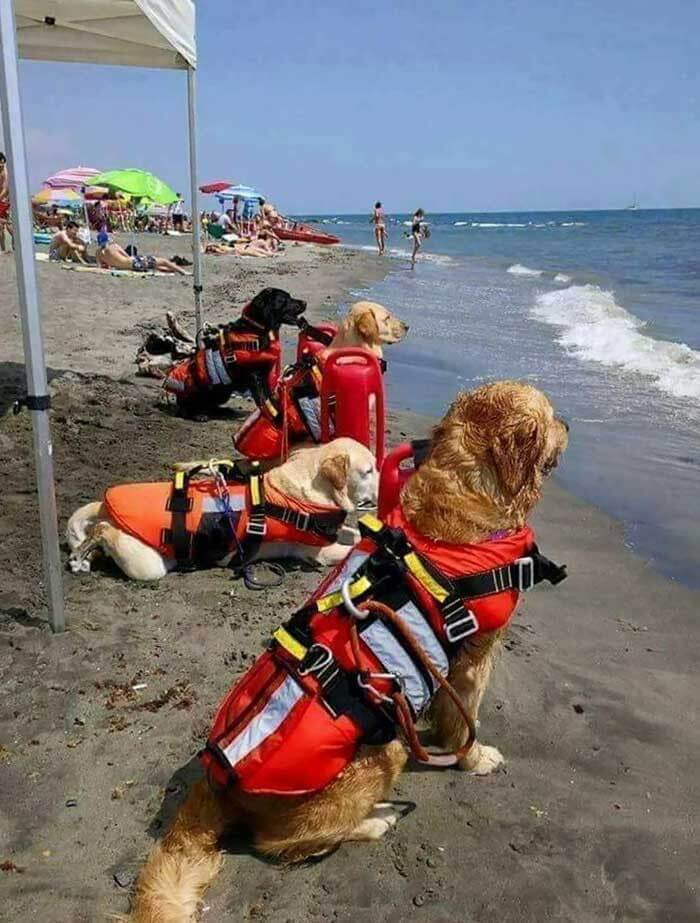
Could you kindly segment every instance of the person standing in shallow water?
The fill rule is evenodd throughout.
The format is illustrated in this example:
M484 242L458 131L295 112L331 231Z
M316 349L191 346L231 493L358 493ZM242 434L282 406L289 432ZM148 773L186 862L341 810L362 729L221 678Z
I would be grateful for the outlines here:
M413 215L411 229L411 237L413 241L413 250L411 260L411 268L414 269L417 255L421 247L423 236L423 221L425 214L423 209L419 207Z
M382 203L378 201L375 204L372 220L374 227L375 238L377 243L379 254L383 255L385 250L386 232L386 225L385 216L382 207Z

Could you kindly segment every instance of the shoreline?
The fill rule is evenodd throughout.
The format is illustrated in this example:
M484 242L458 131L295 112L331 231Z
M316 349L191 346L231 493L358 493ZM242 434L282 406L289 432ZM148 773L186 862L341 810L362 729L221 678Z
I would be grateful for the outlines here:
M385 839L375 844L346 845L323 861L289 871L261 861L237 840L207 901L217 919L379 921L409 918L420 907L428 920L518 921L697 920L700 877L694 857L695 833L688 805L695 803L700 737L693 683L698 661L697 594L665 578L623 546L622 525L551 481L534 519L542 552L569 566L570 578L557 588L538 589L525 598L512 625L482 709L480 737L505 752L506 771L480 780L455 771L427 772L411 766L391 796L417 805ZM153 586L125 581L108 565L90 575L65 575L68 632L52 637L43 620L38 525L35 514L29 414L11 415L8 405L22 386L18 325L12 321L14 273L0 261L0 303L9 332L0 346L4 401L0 418L0 469L3 479L0 615L0 763L0 861L14 862L24 873L3 872L6 907L18 919L84 923L126 910L129 883L198 771L194 755L202 744L214 709L235 677L255 658L274 628L319 583L317 572L293 571L280 588L253 594L222 569L169 577ZM156 405L158 382L134 377L133 357L143 324L161 320L167 307L191 319L191 280L97 278L39 264L49 365L54 369L52 422L61 526L77 504L97 498L110 482L167 477L170 461L231 452L230 432L252 405L241 399L204 424L181 420ZM289 250L278 260L206 259L205 317L225 321L223 304L240 303L266 284L278 285L309 301L309 320L333 319L335 306L388 271L372 254ZM388 424L390 444L425 432L432 419L392 408ZM173 239L147 241L166 256L178 251ZM479 855L479 885L454 869L472 868Z

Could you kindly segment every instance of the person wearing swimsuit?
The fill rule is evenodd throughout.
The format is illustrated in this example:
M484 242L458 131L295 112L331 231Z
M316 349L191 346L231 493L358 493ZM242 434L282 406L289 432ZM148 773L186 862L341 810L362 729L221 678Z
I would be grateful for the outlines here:
M413 241L413 250L411 260L411 268L414 269L418 252L420 250L423 237L422 223L424 218L424 210L420 207L414 214L412 219L411 234Z
M9 179L6 158L4 153L0 152L0 252L6 252L6 231L9 235L13 242L13 236L10 213L9 186Z
M377 243L379 254L383 255L385 250L386 232L386 227L385 218L381 202L377 201L375 204L372 220L374 227L375 238Z

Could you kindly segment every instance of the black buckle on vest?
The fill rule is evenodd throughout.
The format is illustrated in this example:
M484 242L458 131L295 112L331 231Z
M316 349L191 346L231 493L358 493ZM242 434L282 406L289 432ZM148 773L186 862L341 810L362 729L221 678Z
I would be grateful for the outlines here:
M458 642L478 631L478 623L473 613L465 607L463 600L455 595L450 595L442 605L441 610L445 624L445 633L449 642L453 644Z
M247 526L247 533L256 536L263 537L266 535L267 529L264 513L256 512L251 512Z

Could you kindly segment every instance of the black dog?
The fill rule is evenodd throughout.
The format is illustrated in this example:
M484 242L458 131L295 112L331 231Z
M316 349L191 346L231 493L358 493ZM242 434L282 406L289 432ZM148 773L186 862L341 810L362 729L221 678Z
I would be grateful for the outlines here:
M144 374L165 374L163 388L175 397L178 409L187 416L200 417L228 400L233 393L251 393L258 407L269 397L279 375L281 363L281 349L278 334L282 324L297 325L306 307L306 302L292 298L285 290L266 288L253 298L236 321L218 326L207 325L198 335L195 343L171 316L168 316L169 335L151 334L146 342L151 349L141 350L137 362ZM173 363L167 370L163 369L163 360L153 356L153 345L159 353L164 346L170 354ZM189 354L189 358L182 359L183 351Z

